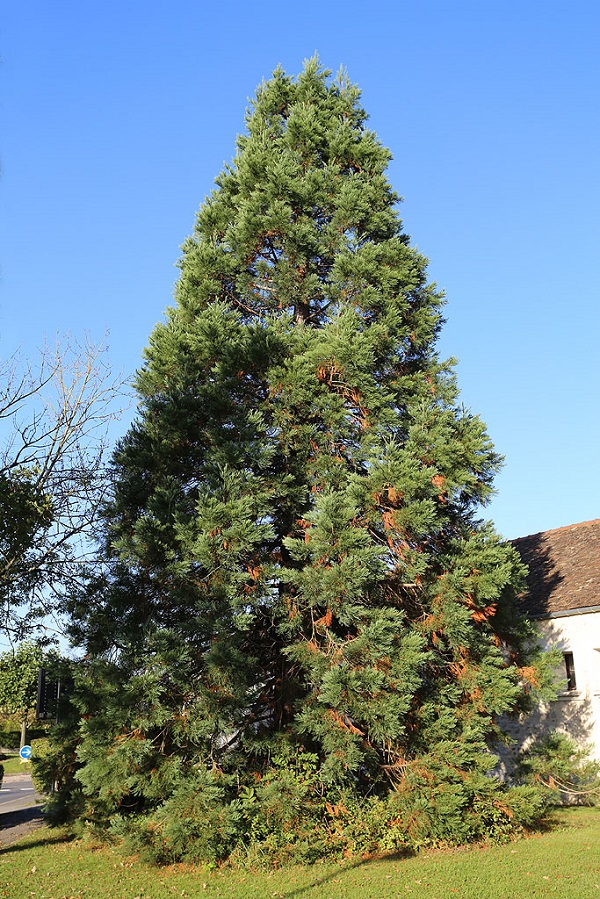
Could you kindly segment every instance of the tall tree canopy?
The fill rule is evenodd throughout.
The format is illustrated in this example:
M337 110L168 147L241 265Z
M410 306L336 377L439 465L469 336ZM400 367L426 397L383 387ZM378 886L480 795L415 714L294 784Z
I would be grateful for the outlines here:
M116 451L114 499L106 517L107 571L73 607L75 633L96 661L82 727L80 778L97 819L133 808L159 818L168 833L180 798L192 795L239 811L240 791L270 782L281 759L310 758L313 789L331 807L335 797L444 797L448 833L486 793L499 716L524 706L536 672L525 652L528 633L514 606L523 573L516 555L477 515L490 496L499 461L480 418L460 406L452 365L436 356L443 298L426 277L426 260L411 246L397 213L398 198L384 174L391 155L366 126L358 89L342 75L335 81L312 59L295 80L279 69L256 93L234 157L198 213L194 234L185 242L174 306L153 332L137 381L139 416Z

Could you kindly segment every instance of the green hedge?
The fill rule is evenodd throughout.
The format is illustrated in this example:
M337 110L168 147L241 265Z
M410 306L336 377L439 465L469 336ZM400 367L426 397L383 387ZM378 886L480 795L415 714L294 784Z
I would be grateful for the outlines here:
M0 723L0 747L6 749L18 751L20 747L21 732L20 725L9 721ZM27 729L27 740L30 745L32 740L45 737L47 734L47 729L38 727Z

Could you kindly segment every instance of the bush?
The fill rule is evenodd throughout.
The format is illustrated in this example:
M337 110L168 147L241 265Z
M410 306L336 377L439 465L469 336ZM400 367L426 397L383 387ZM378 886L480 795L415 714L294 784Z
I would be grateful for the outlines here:
M67 734L67 725L55 725L47 737L32 741L32 778L37 791L41 793L49 794L44 807L44 816L50 824L60 824L72 819L81 811L82 803L81 785L76 779L77 763L75 755L76 739L71 732Z
M31 774L33 783L37 793L44 794L51 792L54 779L54 774L52 753L50 741L47 737L32 739L30 744L32 749L31 764Z
M517 768L517 776L525 783L535 784L545 795L545 801L550 804L567 804L594 805L600 803L600 763L589 758L589 747L580 747L566 734L556 731L536 740L528 749L521 753Z
M192 775L188 772L167 800L145 814L121 812L112 816L110 836L124 841L127 850L141 853L147 859L164 865L176 862L265 866L310 863L321 859L413 852L425 846L452 846L471 841L504 842L539 820L545 808L542 793L536 784L508 788L479 771L446 771L445 782L431 776L447 758L443 746L436 757L408 764L401 786L386 795L362 796L351 789L331 787L326 793L321 789L318 757L302 748L288 746L281 750L251 782L240 783L237 773L197 768Z
M0 747L14 751L18 751L20 747L21 731L21 723L18 716L5 716L0 722ZM36 726L27 729L27 737L29 744L33 740L47 736L47 727Z
M0 735L0 743L2 744L2 748L14 751L18 751L20 744L20 731L1 730Z
M413 849L432 846L456 846L473 842L505 842L517 835L540 818L544 808L539 792L535 787L507 788L490 778L487 784L482 777L431 784L410 776L390 801L405 828L406 840Z

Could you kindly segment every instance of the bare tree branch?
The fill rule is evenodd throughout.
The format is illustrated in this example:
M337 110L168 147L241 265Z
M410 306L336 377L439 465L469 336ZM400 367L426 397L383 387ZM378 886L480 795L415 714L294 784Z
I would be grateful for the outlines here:
M62 598L91 571L96 563L92 534L108 488L107 463L110 424L120 415L126 396L123 379L113 377L106 358L106 346L70 340L42 350L37 368L14 357L0 363L0 631L25 635L42 617L60 608Z

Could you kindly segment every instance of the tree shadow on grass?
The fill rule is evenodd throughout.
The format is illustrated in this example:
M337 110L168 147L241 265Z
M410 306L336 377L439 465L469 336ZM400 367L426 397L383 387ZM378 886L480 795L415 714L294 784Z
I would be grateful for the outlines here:
M71 837L64 833L49 833L47 829L35 839L29 839L25 842L21 842L35 833L45 822L43 818L43 809L38 805L7 812L0 814L0 855L9 852L19 851L37 846L70 841Z
M360 858L350 863L345 863L337 869L332 871L326 875L317 878L309 884L302 886L281 894L286 899L291 899L291 897L299 897L311 891L317 887L330 883L346 873L375 862L386 861L392 862L414 857L418 854L413 850L405 849L407 850L374 855L364 858Z
M34 839L27 839L27 842L23 842L26 837L20 838L18 842L0 848L0 856L12 853L55 845L68 843L72 841L73 837L66 835L53 835L45 832L45 835Z

